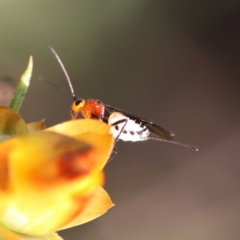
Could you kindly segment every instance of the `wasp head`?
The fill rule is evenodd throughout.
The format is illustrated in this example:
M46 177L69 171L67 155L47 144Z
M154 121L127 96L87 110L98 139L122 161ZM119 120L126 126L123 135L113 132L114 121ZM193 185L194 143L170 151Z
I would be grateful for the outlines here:
M73 103L71 110L71 113L72 119L76 119L77 116L80 111L82 114L82 109L84 108L85 104L85 100L80 98L78 99L76 99Z

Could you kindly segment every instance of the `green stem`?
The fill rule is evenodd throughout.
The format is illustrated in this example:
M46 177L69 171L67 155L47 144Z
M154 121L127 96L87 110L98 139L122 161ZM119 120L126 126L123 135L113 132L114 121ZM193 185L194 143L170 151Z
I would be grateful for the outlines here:
M30 84L31 77L33 68L33 60L32 56L30 56L28 65L25 71L22 75L19 82L18 86L17 86L10 104L9 107L15 111L18 112L20 108L25 97L25 95L27 91Z

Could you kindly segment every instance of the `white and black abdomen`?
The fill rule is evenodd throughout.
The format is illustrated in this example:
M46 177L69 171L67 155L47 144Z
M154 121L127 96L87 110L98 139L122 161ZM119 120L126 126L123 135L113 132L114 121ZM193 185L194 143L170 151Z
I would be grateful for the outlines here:
M114 138L118 138L124 141L134 141L132 142L139 141L143 141L148 140L148 137L150 133L146 126L140 122L135 119L130 118L119 112L114 112L109 116L108 120L108 124L112 126L110 131Z

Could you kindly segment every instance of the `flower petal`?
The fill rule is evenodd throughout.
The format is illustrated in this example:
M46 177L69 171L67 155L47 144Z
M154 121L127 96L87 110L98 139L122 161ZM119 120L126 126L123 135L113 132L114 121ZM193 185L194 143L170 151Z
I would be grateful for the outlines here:
M94 192L97 187L103 183L103 175L99 170L98 155L99 157L99 150L89 144L67 136L51 132L46 132L42 131L10 139L0 143L0 197L1 201L0 208L0 219L2 223L10 229L26 234L33 235L41 235L50 233L62 227L76 217L82 211L89 200L94 196Z
M39 236L28 236L21 234L19 234L15 232L13 232L6 228L2 225L0 223L0 239L5 240L61 240L63 239L56 234L57 233L52 233L47 235Z
M61 230L63 229L70 228L74 226L80 225L90 221L98 217L99 217L105 213L112 207L114 206L109 196L105 190L101 187L98 187L98 188L95 193L95 195L87 204L82 212L73 220L68 224L64 226Z
M29 131L29 130L26 124L19 114L15 112L15 111L11 109L6 107L0 106L0 135L5 136L10 136L18 134L28 133Z
M100 150L101 154L99 154L100 169L102 169L105 165L112 151L114 142L114 138L113 137L110 133L110 126L104 123L97 120L89 119L76 119L78 120L73 120L56 125L45 130L47 131L51 131L60 133L64 134L68 136L74 137L80 140L83 140Z
M42 120L38 122L36 122L28 123L27 125L30 131L30 132L43 130L46 129L45 123L45 119Z

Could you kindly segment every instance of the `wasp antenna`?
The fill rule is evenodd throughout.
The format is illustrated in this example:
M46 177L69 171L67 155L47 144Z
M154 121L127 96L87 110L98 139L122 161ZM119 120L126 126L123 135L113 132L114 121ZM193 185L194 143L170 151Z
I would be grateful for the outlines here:
M199 151L199 149L193 146L186 144L184 144L177 142L169 140L162 139L150 137L148 137L148 139L160 141L165 142L176 144L187 148L191 149L195 151Z
M47 78L39 77L39 81L43 81L54 87L59 90L63 92L72 99L75 100L74 98L70 93L63 89L58 86L52 82L46 79Z
M50 46L49 47L50 49L56 58L60 65L65 75L67 80L72 94L73 100L76 100L76 98L73 88L70 78L65 68L65 67L62 62L56 51Z

